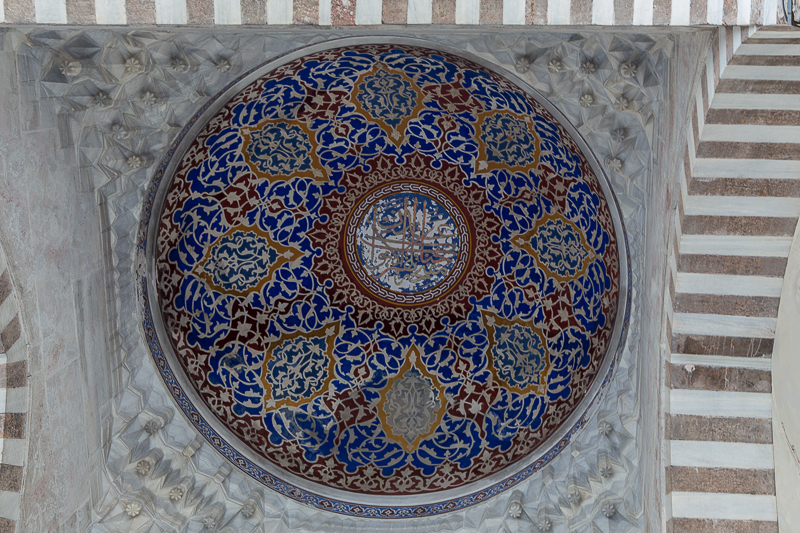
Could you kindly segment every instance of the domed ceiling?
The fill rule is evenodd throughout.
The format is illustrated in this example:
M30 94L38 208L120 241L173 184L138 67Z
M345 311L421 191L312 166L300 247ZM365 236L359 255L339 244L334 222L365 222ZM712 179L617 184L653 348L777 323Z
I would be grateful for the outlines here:
M246 473L292 498L345 514L394 517L428 515L464 507L511 487L551 460L567 443L608 375L623 332L627 302L627 259L617 208L584 144L542 98L472 60L408 44L355 44L300 53L258 69L209 103L185 130L154 179L142 227L150 226L149 271L142 284L145 332L160 372L181 408L209 442Z

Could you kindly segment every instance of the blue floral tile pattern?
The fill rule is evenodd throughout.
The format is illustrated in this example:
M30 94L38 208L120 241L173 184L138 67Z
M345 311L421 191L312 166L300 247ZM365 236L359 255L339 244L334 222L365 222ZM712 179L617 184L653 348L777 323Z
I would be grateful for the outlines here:
M611 209L598 179L570 135L536 99L500 76L462 58L414 46L364 45L316 52L261 75L214 113L180 157L158 218L155 271L158 312L182 372L215 420L239 439L224 451L247 448L274 472L286 472L319 486L360 494L421 496L446 489L470 490L487 477L527 458L570 417L596 378L608 350L620 302L620 252ZM414 510L339 504L297 489L238 457L235 463L265 484L309 503L356 515L411 516L457 509L512 485L498 484L483 495Z

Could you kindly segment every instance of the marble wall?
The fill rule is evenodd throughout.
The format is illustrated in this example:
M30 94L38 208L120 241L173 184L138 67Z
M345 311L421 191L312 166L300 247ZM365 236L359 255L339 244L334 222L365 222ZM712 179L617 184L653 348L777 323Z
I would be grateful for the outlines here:
M374 521L356 522L303 507L260 488L203 444L171 402L152 365L138 329L133 250L142 196L154 167L185 121L207 98L244 70L280 53L315 41L359 33L311 30L253 31L22 29L10 29L3 36L0 69L0 238L19 286L20 308L30 352L30 439L18 531L117 531L151 527L185 530L286 531L376 531L391 526ZM519 489L464 512L403 524L410 531L654 531L660 525L660 403L658 392L666 247L675 206L676 164L681 164L688 103L698 64L706 55L709 37L706 30L653 30L646 34L591 29L579 33L427 29L386 32L436 40L513 70L553 101L576 126L605 167L622 207L632 253L633 309L630 334L612 384L588 424L568 450ZM525 512L514 518L506 509L518 501ZM177 68L175 57L186 58L187 69ZM589 60L595 69L580 68Z

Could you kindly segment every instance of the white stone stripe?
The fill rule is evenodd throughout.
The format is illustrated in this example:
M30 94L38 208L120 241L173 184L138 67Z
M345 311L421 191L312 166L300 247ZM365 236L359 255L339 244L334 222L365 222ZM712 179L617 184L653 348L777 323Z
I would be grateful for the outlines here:
M571 0L549 0L547 7L547 25L566 25L570 24L571 6Z
M673 0L671 5L672 7L671 11L670 24L674 26L686 26L690 25L691 19L690 20L691 6L691 0Z
M632 23L636 25L653 26L653 16L654 0L634 0L633 5L633 14Z
M733 54L735 55L742 43L741 36L741 28L731 28L731 31L733 31L732 42L733 40Z
M27 439L13 439L5 438L0 440L0 446L2 446L2 455L0 459L0 463L18 466L24 466L25 455L27 451Z
M0 23L1 23L5 22L4 9L4 2L0 2Z
M721 77L725 79L773 80L774 81L800 81L800 67L786 66L781 66L777 67L769 66L729 65ZM779 107L781 103L776 103ZM783 98L782 94L779 98Z
M15 521L19 520L20 500L20 494L18 493L6 491L0 491L0 517Z
M2 332L18 313L18 309L14 293L11 293L0 305L0 332Z
M673 318L673 326L672 330L674 334L758 338L774 338L777 319L766 317L754 317L691 313L674 313Z
M800 143L800 126L734 125L709 124L704 129L701 141L731 142L790 143Z
M382 21L382 0L350 0L356 2L355 19L355 23L358 25L379 25Z
M742 44L738 50L738 54L751 56L756 55L785 56L800 56L800 44L760 44L762 43L752 44L748 43L746 44Z
M161 25L177 25L186 24L187 20L187 15L186 2L179 0L155 0L155 14L156 24Z
M670 465L675 466L718 468L767 469L772 469L774 464L772 444L737 443L706 441L683 441L671 440L670 445Z
M215 19L215 23L219 25L241 25L242 21L241 12L241 4L239 1L231 0L215 0L214 5Z
M692 177L697 178L729 178L800 179L800 161L745 159L728 159L698 158L692 169Z
M800 39L800 32L792 31L760 31L762 32L757 32L750 37L756 39L762 40L777 39L782 39L793 38Z
M777 20L777 15L779 0L764 0L763 13L763 25L771 25L776 24Z
M614 25L614 0L592 0L592 24L599 25Z
M792 237L734 236L683 235L681 235L680 254L693 254L758 257L788 257L791 246Z
M65 0L34 0L35 17L36 23L63 24L67 23L66 8Z
M756 393L700 390L670 389L670 413L674 415L685 415L732 418L750 418L767 419L772 417L772 401L770 393Z
M743 521L777 521L776 497L771 495L730 494L719 493L672 492L672 516L678 518L709 519L721 519Z
M266 7L266 11L267 23L270 25L289 25L293 23L293 0L267 0ZM358 23L358 4L356 4L356 23Z
M709 107L716 109L742 109L765 110L800 110L800 95L781 95L761 94L719 93ZM727 67L733 69L736 65Z
M685 215L714 216L770 217L787 218L797 218L800 214L800 198L766 197L695 196L689 196L685 208Z
M705 123L705 112L703 100L702 95L702 88L699 82L695 95L695 106L697 115L698 125L698 134L702 139L702 134L704 129ZM694 168L694 163L692 160L692 168ZM691 146L692 150L694 150L694 145ZM689 124L690 129L692 124Z
M19 387L17 388L8 388L2 389L4 393L0 393L0 413L27 413L28 390L27 387Z
M331 25L331 0L319 0L319 24L322 26L327 26Z
M479 24L479 16L480 0L456 0L456 5L455 20L456 24L461 24L474 25Z
M125 25L127 21L126 12L126 0L97 0L95 3L95 11L96 23L99 25Z
M676 292L686 294L701 294L743 296L762 296L780 298L783 282L782 278L759 276L749 276L693 273L678 272L676 283Z
M737 24L741 26L745 26L751 23L751 0L738 0L737 5L738 10L737 19Z
M722 25L723 19L723 12L724 0L707 0L707 22L710 24L719 26Z
M731 368L739 368L759 370L771 371L771 358L765 357L740 357L713 355L691 354L683 354L673 353L670 358L670 362L678 366L688 365Z
M503 24L508 25L521 25L525 24L525 0L504 0L503 5Z

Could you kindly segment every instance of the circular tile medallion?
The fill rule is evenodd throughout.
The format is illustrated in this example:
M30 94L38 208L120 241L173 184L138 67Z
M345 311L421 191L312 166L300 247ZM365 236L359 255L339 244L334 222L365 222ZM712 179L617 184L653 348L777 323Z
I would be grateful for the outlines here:
M383 302L401 305L425 305L445 295L462 279L474 251L467 219L457 204L442 191L423 183L401 181L385 185L366 195L356 206L345 225L344 254L347 265L360 285L369 293Z
M547 101L520 82L436 45L401 39L390 45L352 39L309 47L252 70L210 101L185 128L155 175L142 217L138 246L148 267L139 270L143 328L156 365L178 405L209 443L248 475L293 499L344 514L390 518L426 516L467 507L516 485L553 459L579 430L610 373L623 340L628 315L627 252L617 206L598 165L577 133Z

